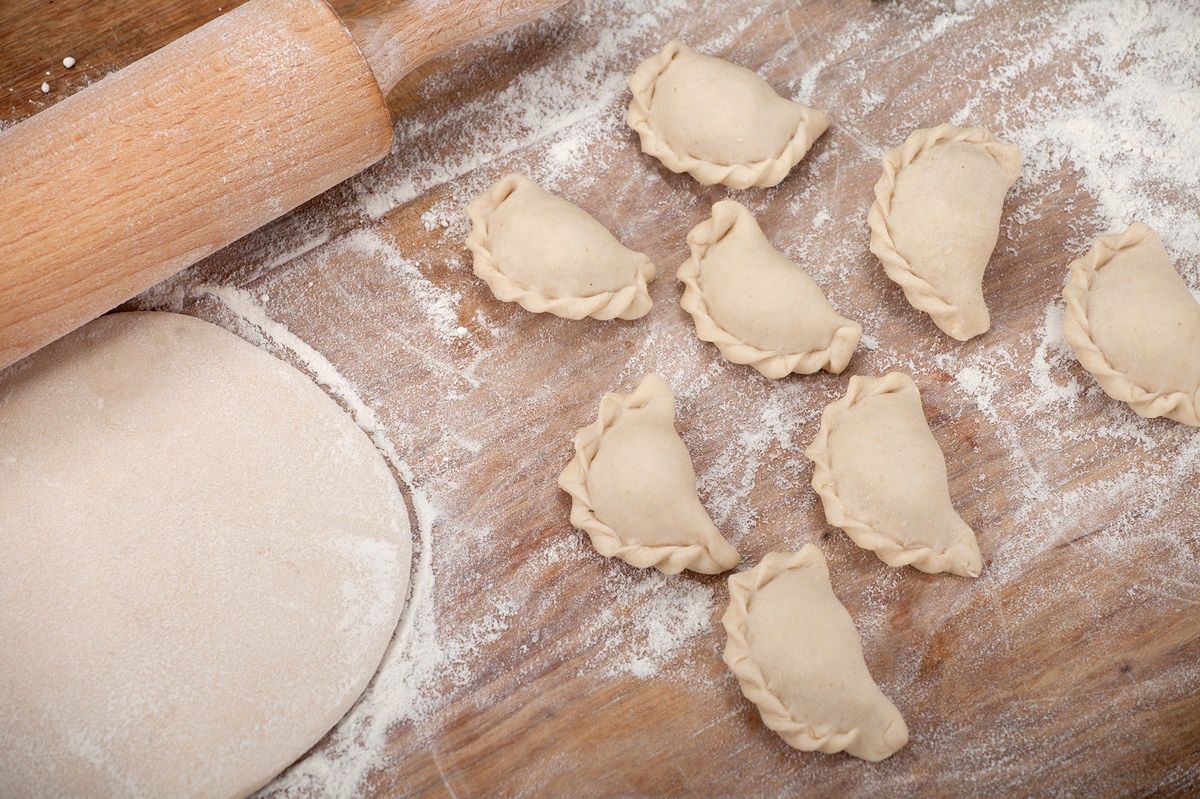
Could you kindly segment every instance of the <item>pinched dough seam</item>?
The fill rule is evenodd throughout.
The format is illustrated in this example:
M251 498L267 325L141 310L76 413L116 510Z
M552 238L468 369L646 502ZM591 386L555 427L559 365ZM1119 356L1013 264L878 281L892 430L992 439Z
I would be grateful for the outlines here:
M632 97L626 116L627 125L639 134L642 152L657 158L672 172L689 174L704 185L722 184L735 189L773 186L782 181L828 127L828 118L823 111L801 105L801 119L794 134L775 157L758 162L725 164L709 161L678 150L649 123L650 106L658 78L666 71L685 46L680 41L671 41L661 52L643 62L629 77L628 82Z
M823 368L835 374L842 372L850 361L861 337L861 327L855 323L839 326L832 337L830 345L822 350L788 353L762 349L743 341L722 327L711 317L699 282L700 266L709 248L725 237L738 221L737 210L718 204L713 208L713 216L693 228L686 239L692 255L677 271L677 279L685 285L680 306L692 316L698 338L716 345L723 355L733 363L750 365L768 378L777 379L792 373L810 374Z
M1191 426L1200 426L1200 394L1192 396L1184 392L1162 392L1150 391L1135 383L1111 363L1092 337L1091 322L1088 316L1088 298L1096 273L1122 251L1143 244L1152 239L1153 231L1143 223L1135 223L1120 235L1100 236L1087 253L1070 264L1071 278L1062 292L1067 306L1063 326L1064 336L1080 362L1096 379L1108 395L1129 405L1139 415L1149 418L1164 416Z
M889 225L892 199L899 173L926 150L943 143L960 141L980 146L1004 169L1017 166L1012 164L1014 158L1019 162L1019 154L1014 146L997 141L990 132L982 128L961 128L944 124L934 128L914 131L901 146L890 151L882 158L883 172L874 189L875 199L869 211L870 249L880 260L888 277L902 288L906 298L913 307L929 315L941 329L953 338L964 341L971 337L961 334L961 309L945 300L930 283L916 274L907 260L896 248Z
M770 687L767 679L755 659L746 636L746 622L752 597L775 578L794 569L813 568L821 570L828 578L828 568L813 554L820 551L810 543L795 553L770 553L753 569L733 575L728 580L730 603L722 619L727 636L723 659L738 680L744 696L757 707L765 725L777 733L791 746L802 751L820 751L831 754L847 750L862 733L857 727L848 731L822 730L809 723L796 719Z
M585 297L548 297L536 290L517 283L500 270L487 246L490 234L489 223L492 213L511 195L517 190L524 179L515 174L508 175L468 205L468 214L473 227L467 238L467 246L474 255L473 270L475 275L485 281L497 299L506 302L515 302L530 312L539 313L547 312L563 318L577 320L588 316L602 320L639 318L649 311L652 304L648 291L648 280L653 278L655 267L648 257L642 255L645 264L638 270L636 282L615 291L608 291Z
M624 411L643 408L656 399L671 397L661 379L645 379L628 397L609 392L602 398L597 420L577 432L574 441L575 455L558 478L558 485L573 498L570 519L573 526L587 533L594 548L604 557L616 557L638 568L654 567L666 574L676 574L685 569L706 573L718 573L731 567L718 563L710 549L703 544L649 546L625 543L619 534L596 516L587 487L588 473L607 429L614 425Z
M966 560L954 555L955 549L938 550L928 545L912 546L904 544L886 535L848 512L837 490L833 476L829 442L829 438L840 417L855 404L866 397L900 392L911 384L903 373L891 372L881 378L870 381L860 376L851 377L846 395L826 408L823 413L819 430L816 437L804 453L814 464L812 487L820 497L827 522L844 530L857 546L873 552L890 567L912 566L929 573L952 572L966 574Z

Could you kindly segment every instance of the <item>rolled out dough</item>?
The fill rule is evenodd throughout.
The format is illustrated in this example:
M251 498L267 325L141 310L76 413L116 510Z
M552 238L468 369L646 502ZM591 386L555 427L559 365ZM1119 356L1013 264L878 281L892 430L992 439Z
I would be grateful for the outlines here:
M393 474L368 438L336 403L302 373L216 326L191 317L165 313L122 313L101 318L0 374L0 796L241 796L262 785L317 742L356 701L382 658L406 597L411 551L407 511Z

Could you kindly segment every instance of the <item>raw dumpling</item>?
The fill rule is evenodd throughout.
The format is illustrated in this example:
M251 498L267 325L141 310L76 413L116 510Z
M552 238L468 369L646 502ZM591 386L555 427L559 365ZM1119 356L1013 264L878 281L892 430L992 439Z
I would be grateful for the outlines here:
M896 567L910 565L929 574L947 571L960 576L979 576L983 562L973 531L956 512L950 498L944 456L926 422L918 389L910 377L895 371L880 378L852 376L846 396L826 407L817 437L804 453L814 464L812 486L821 498L827 522L844 530L858 546L875 552L886 564Z
M1164 416L1191 426L1200 426L1200 306L1171 262L1158 236L1147 226L1137 222L1120 235L1101 236L1087 254L1071 263L1071 278L1063 292L1068 306L1064 319L1064 335L1082 365L1093 375L1109 396L1129 404L1141 417Z
M819 548L810 543L795 553L770 553L755 568L729 577L730 603L722 620L728 636L723 659L738 679L744 696L756 705L766 726L778 733L790 746L805 751L842 752L873 762L882 761L908 743L907 725L895 705L881 692L868 671L853 620L832 591L826 562Z
M999 142L985 129L942 126L914 131L902 146L884 155L883 173L874 190L876 199L869 212L870 250L879 258L889 278L901 286L910 305L930 315L938 328L962 342L989 330L990 318L982 293L982 277L998 238L1000 217L1005 194L1020 174L1020 152L1016 146Z
M750 365L769 378L780 378L792 372L806 374L822 369L838 374L846 367L861 337L861 326L837 314L811 277L772 246L747 208L732 200L723 200L713 205L711 218L694 227L686 238L692 255L678 270L677 277L686 286L680 304L693 317L699 339L715 343L725 357L735 363Z
M654 279L656 268L647 256L624 247L599 222L578 207L542 189L520 174L510 174L469 204L468 210L473 226L466 243L474 255L474 271L502 302L516 302L533 313L547 312L564 318L633 319L646 315L652 305L646 285Z
M626 123L640 135L642 151L659 159L665 167L676 173L687 172L704 185L720 183L738 190L752 186L768 187L778 184L803 157L829 124L825 112L781 98L757 73L715 57L700 54L678 41L672 41L659 53L643 62L628 79L632 95Z
M723 538L700 503L696 490L696 478L690 455L674 427L674 399L668 385L657 375L648 375L631 395L607 394L601 401L598 420L578 432L574 439L575 456L559 477L558 485L572 497L571 524L587 533L597 551L605 557L617 557L638 568L654 567L670 575L685 569L712 575L732 568L741 560L735 549Z

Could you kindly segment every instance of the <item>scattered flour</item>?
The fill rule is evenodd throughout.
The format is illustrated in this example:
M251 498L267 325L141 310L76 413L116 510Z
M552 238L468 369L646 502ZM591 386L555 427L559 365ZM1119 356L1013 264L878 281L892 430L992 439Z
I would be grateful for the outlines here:
M1200 584L1200 540L1193 521L1200 512L1200 437L1179 425L1145 421L1103 396L1077 365L1060 334L1065 267L1099 233L1140 219L1158 229L1188 282L1200 293L1200 127L1200 9L1186 0L1094 0L1077 3L926 2L874 3L836 18L833 33L817 42L805 35L805 8L777 1L755 9L734 0L692 3L584 0L537 23L462 50L453 69L432 74L410 88L421 102L399 114L393 155L337 190L337 208L305 209L241 245L251 266L217 274L254 292L204 285L205 267L142 298L149 307L181 307L215 295L241 335L300 363L360 420L404 480L419 523L413 595L393 645L365 697L324 743L263 792L281 796L352 795L373 772L417 754L453 720L444 711L466 695L487 707L503 689L471 687L485 673L501 687L551 663L571 661L597 680L668 679L712 699L711 671L724 637L713 628L725 602L720 579L672 578L598 561L583 537L563 524L548 530L493 523L514 491L560 501L550 482L564 461L571 429L590 421L596 399L556 390L580 377L559 361L558 323L508 311L468 288L465 203L506 171L518 170L603 216L609 206L624 242L652 250L661 267L682 261L683 247L660 232L688 230L718 195L666 174L643 156L623 123L625 74L671 36L751 64L786 94L831 110L834 127L780 189L735 194L757 212L782 207L796 223L767 231L776 245L808 267L834 303L862 321L866 332L852 372L911 371L930 411L974 435L942 443L989 560L982 577L953 594L883 565L873 572L840 533L822 540L873 663L887 651L895 613L908 613L933 632L984 602L996 633L954 661L971 676L987 673L988 657L1019 647L1024 621L1066 629L1059 604L1080 599L1089 575L1012 599L1017 580L1071 541L1099 574L1133 552L1151 552L1171 569L1149 571L1130 590L1131 601L1162 604L1165 614L1194 604ZM1011 195L997 259L1033 252L1059 266L1028 286L1027 329L1014 329L999 311L988 337L960 346L936 335L897 340L919 320L866 254L865 212L880 155L913 128L945 121L988 126L1024 152L1023 176ZM623 358L606 376L609 388L629 388L649 369L662 373L677 393L682 436L696 458L702 498L716 522L752 561L771 548L800 546L822 534L803 454L824 404L844 390L844 380L822 375L770 384L716 357L679 312L668 269L653 288L656 312L633 325L601 327ZM882 687L912 707L913 753L973 779L958 785L973 796L1017 791L1014 775L1033 769L1050 781L1061 760L1027 744L1023 730L1054 716L1070 699L1048 697L988 710L990 736L962 744L968 721L938 718L923 646L893 654ZM375 319L383 343L360 358L328 358L300 340L309 316L328 321L376 296L403 297L405 316ZM420 418L397 418L372 399L373 384L395 368L414 382L401 404ZM386 233L389 217L411 202L420 209L417 228L435 244L398 246ZM480 470L503 473L521 450L536 452L536 468L501 486L472 485ZM863 791L912 792L899 767L883 766L863 777ZM1169 690L1200 691L1199 669L1173 689L1147 678L1132 690L1137 701L1157 701ZM581 629L564 629L555 611L566 596L595 610ZM820 769L790 771L796 791L821 790ZM331 331L315 341L324 353L364 344ZM893 69L912 75L911 82L887 91L871 77ZM516 369L535 386L527 397L510 391L505 381ZM1108 469L1110 457L1133 450L1145 455L1128 468ZM292 333L251 299L265 291ZM1062 792L1106 793L1105 784L1057 785ZM537 543L532 558L513 557L516 540ZM332 274L362 260L372 277ZM1174 777L1185 794L1200 784L1195 772ZM714 405L709 396L731 386L736 400ZM315 280L331 297L301 300ZM731 20L719 36L704 31L716 17ZM665 181L673 186L669 201L648 190ZM916 584L927 593L901 609ZM1064 464L1063 452L1090 452Z
M711 629L717 605L713 587L686 577L670 577L653 570L642 575L615 564L609 572L607 586L614 595L621 597L621 604L615 608L599 608L594 631L601 642L597 663L610 678L626 675L644 679L654 677L697 637L707 634Z
M1025 156L1022 181L1031 193L1039 183L1056 188L1045 180L1069 163L1077 172L1081 185L1096 202L1098 215L1112 229L1140 220L1163 233L1172 253L1183 258L1193 280L1200 275L1200 224L1194 199L1200 182L1200 159L1179 156L1200 151L1200 66L1195 55L1200 49L1200 7L1190 3L1109 1L1074 4L1050 32L1034 56L1059 64L1066 53L1075 57L1071 73L1051 90L1037 95L1022 107L1013 102L1000 113L1003 117L1023 120L1012 131ZM994 88L1003 89L1011 82L1001 77Z

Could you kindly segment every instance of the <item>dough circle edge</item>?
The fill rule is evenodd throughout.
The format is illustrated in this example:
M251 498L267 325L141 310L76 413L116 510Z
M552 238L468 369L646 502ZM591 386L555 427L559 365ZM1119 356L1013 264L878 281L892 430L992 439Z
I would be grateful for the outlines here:
M179 313L135 312L106 315L0 373L0 551L11 555L0 559L0 638L20 643L1 655L0 722L0 772L16 792L97 795L179 792L205 796L243 796L263 786L319 742L361 697L392 639L407 597L413 549L409 510L395 475L373 443L342 408L302 372L216 325ZM257 508L230 508L212 497L263 497ZM103 490L115 484L124 490L105 504ZM63 515L81 506L91 509L84 519ZM129 521L122 529L104 529L113 519ZM131 435L131 424L144 425L144 436ZM168 494L138 495L168 486Z

